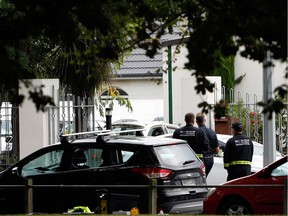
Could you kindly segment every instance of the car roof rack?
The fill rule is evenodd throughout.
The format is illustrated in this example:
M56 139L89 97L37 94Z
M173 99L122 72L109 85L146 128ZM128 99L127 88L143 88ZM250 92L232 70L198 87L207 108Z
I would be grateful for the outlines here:
M126 136L130 134L127 133L135 132L135 136L144 136L142 132L142 131L146 130L143 128L141 129L133 129L127 130L115 131L105 132L97 134L97 137L96 142L101 143L105 142L109 139L108 136L109 135L117 135L117 134Z
M127 133L135 132L135 135L138 136L144 136L142 132L142 131L146 130L144 128L142 129L136 129L117 131L108 130L104 130L98 131L100 130L94 131L82 132L66 134L59 135L61 144L69 144L69 140L68 142L67 138L70 137L82 135L96 135L97 137L96 141L99 142L104 142L107 140L107 135L118 135L116 134L128 135ZM76 138L72 140L71 141L71 142L76 139ZM104 138L105 136L106 138Z
M113 132L110 130L96 130L98 131L94 131L80 132L67 134L63 134L59 136L64 137L75 136L80 135L90 135L88 134L96 135L100 133L102 133Z
M105 132L105 133L107 132L111 132L111 130L100 130L102 131L96 130L98 131L94 131L80 132L67 134L63 134L59 135L61 144L69 144L69 142L67 138L72 137L84 135L97 135L97 134ZM69 141L72 141L76 139L76 138L72 139Z

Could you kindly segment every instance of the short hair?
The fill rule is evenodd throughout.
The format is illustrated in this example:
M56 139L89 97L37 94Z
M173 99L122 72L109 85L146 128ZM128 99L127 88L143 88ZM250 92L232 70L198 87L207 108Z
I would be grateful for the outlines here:
M194 113L190 112L191 113L187 113L185 116L185 120L186 124L193 123L194 123L195 119L195 117Z
M196 122L201 124L204 123L205 118L203 114L201 113L197 113L196 118Z
M232 127L235 131L240 132L242 131L243 127L243 126L240 122L236 122L232 124L231 129Z

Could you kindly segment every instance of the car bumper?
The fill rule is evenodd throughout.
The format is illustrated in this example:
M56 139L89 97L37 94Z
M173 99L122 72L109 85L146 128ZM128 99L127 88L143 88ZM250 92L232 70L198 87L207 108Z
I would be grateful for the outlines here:
M199 199L195 200L189 200L179 201L169 202L162 204L158 206L158 209L163 210L164 213L173 214L201 214L203 211L203 200L205 199Z

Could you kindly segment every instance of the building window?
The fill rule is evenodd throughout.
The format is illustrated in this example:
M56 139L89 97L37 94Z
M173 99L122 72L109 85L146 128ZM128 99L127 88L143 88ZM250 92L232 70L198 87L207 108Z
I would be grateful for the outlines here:
M128 99L129 95L122 89L115 87L110 87L114 89L111 91L117 91L118 93L116 94L120 97L125 98L123 99ZM110 94L109 93L110 89L106 89L100 94L100 98L103 100L111 100L112 98Z

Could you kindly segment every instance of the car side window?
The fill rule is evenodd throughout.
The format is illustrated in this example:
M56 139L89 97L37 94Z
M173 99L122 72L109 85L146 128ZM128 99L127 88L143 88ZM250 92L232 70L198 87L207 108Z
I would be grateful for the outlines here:
M169 126L167 126L168 133L172 133L170 134L174 133L174 132L177 128Z
M87 158L87 160L86 165L90 167L91 168L95 168L100 167L103 162L103 158L101 157L102 155L103 150L100 148L89 148L85 150L85 154Z
M122 159L123 163L127 162L133 155L135 153L131 151L121 150Z
M278 167L273 170L272 169L271 176L275 177L280 176L287 176L288 174L288 162L285 162L285 163Z
M149 132L148 131L148 136L158 136L164 134L163 128L160 126L152 128L151 128Z
M88 168L91 166L87 165L87 152L84 150L79 148L77 149L73 152L72 159L72 169L83 169Z
M36 158L34 158L28 162L22 167L22 171L21 174L24 178L25 177L32 175L35 175L57 172L57 170L60 166L61 161L63 153L63 150L53 150L55 151L48 152Z

